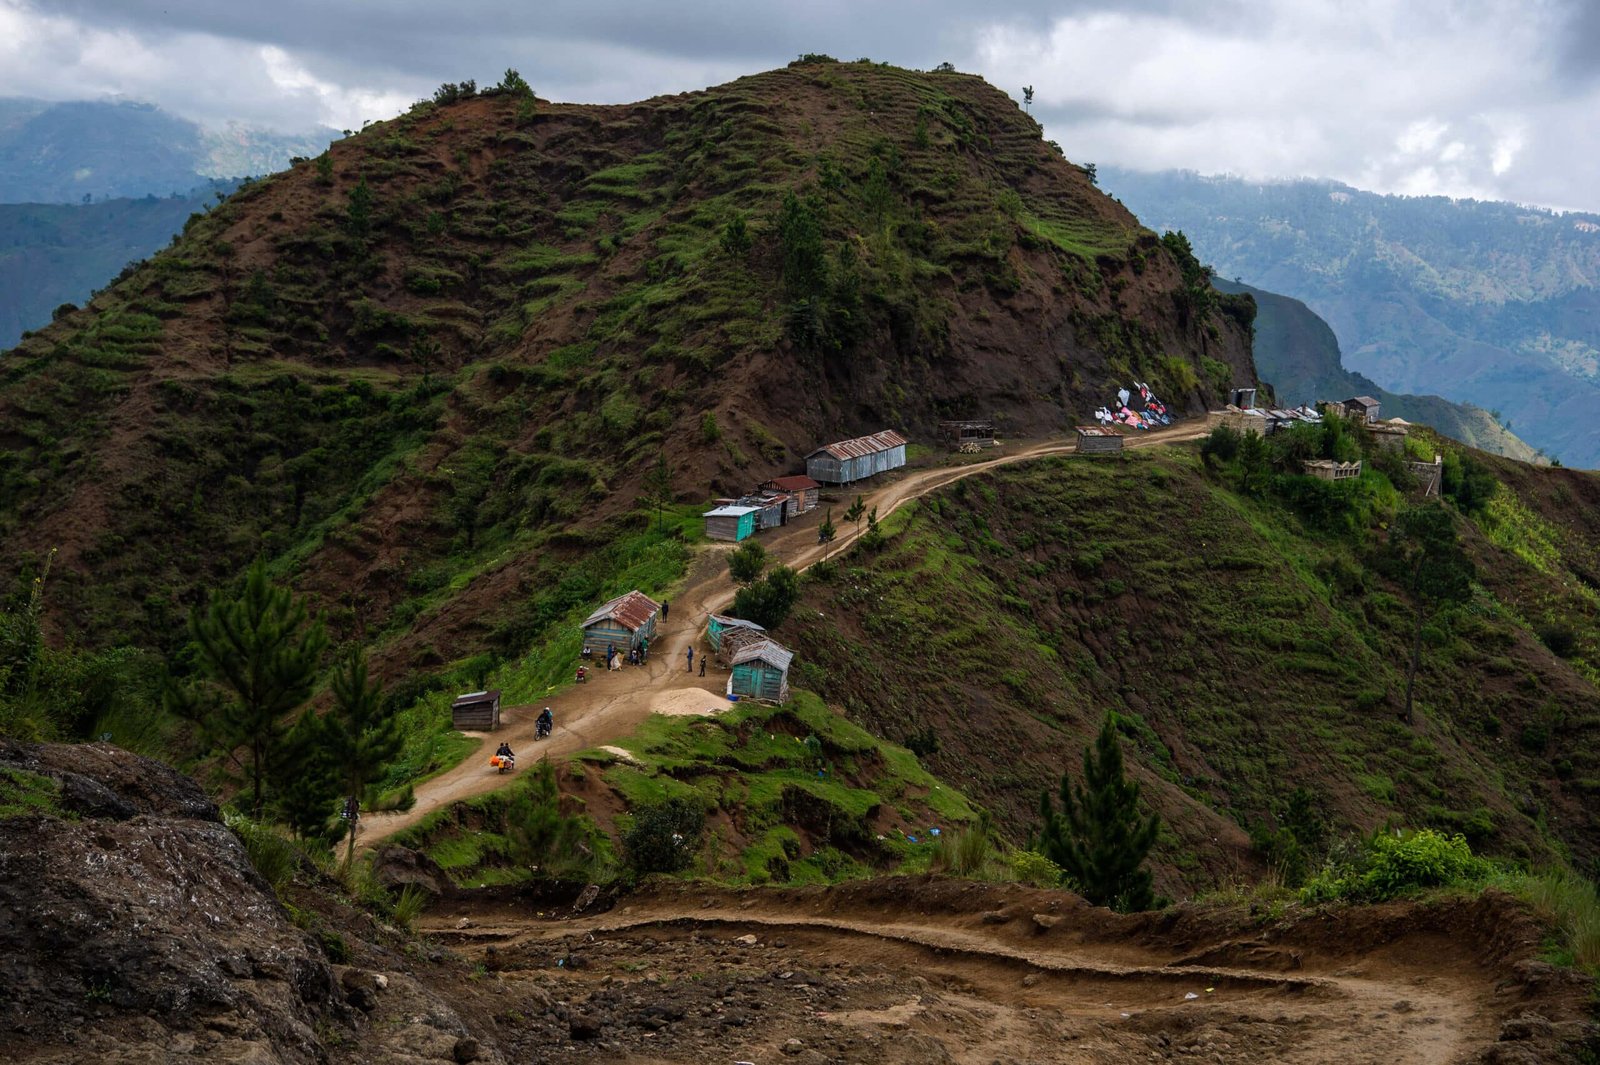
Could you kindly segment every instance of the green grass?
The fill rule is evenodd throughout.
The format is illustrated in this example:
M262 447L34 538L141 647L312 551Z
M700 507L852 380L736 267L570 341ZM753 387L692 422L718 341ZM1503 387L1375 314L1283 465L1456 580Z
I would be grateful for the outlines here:
M34 814L61 816L62 812L59 804L60 786L54 779L23 770L0 768L0 820Z

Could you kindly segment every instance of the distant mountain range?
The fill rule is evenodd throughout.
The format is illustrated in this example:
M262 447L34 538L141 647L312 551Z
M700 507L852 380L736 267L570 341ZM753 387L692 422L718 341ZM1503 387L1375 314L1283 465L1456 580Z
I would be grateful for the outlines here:
M291 157L319 155L337 134L330 129L289 136L234 124L214 132L148 104L92 101L51 102L25 98L0 98L0 203L82 203L86 199L182 195L214 178L234 178L272 173L287 166Z
M1571 466L1600 467L1600 215L1562 214L1510 204L1376 195L1331 182L1308 181L1262 184L1177 171L1146 173L1101 166L1100 183L1155 229L1183 229L1201 257L1221 275L1302 300L1329 323L1341 342L1346 367L1395 392L1433 393L1494 412L1522 439ZM1274 383L1293 392L1300 383L1291 377Z
M1476 406L1454 402L1435 395L1422 396L1393 393L1378 386L1367 377L1344 368L1338 341L1329 325L1301 301L1221 278L1213 283L1223 293L1247 293L1255 299L1258 310L1254 325L1253 354L1261 380L1273 384L1277 401L1284 406L1365 395L1380 400L1380 415L1424 423L1447 435L1481 449L1525 461L1535 461L1535 450L1499 423L1490 412Z

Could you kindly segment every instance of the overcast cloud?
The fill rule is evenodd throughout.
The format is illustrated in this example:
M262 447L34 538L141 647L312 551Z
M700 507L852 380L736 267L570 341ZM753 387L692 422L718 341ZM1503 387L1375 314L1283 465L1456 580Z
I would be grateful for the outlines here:
M343 129L391 116L444 80L495 81L507 65L519 68L543 97L611 103L705 87L815 51L926 68L946 59L1019 97L1023 84L1036 87L1034 113L1073 160L1146 168L1178 167L1256 177L1324 176L1378 191L1473 196L1596 210L1600 200L1600 0L1122 0L1020 0L1004 6L946 0L822 0L782 4L745 0L272 0L0 0L0 94L69 99L115 95L147 101L213 126L230 119L292 131L323 124Z

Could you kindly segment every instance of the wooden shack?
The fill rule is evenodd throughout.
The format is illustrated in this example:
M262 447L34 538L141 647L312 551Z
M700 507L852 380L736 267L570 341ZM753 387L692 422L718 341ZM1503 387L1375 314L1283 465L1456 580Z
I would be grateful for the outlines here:
M704 513L706 535L710 539L738 542L750 537L756 530L756 517L759 507L724 504Z
M658 603L636 590L618 597L603 605L588 617L583 624L583 652L593 654L604 654L608 647L615 647L619 653L641 645L644 640L654 637L660 608Z
M729 680L728 693L741 698L752 698L775 703L787 702L789 695L787 675L794 654L764 635L754 639L741 641L740 645L729 657L732 672Z
M1304 472L1308 475L1322 480L1337 481L1359 478L1362 471L1361 461L1349 462L1339 462L1329 459L1303 461Z
M967 421L943 421L937 424L937 439L951 450L959 450L962 445L969 444L984 448L996 446L998 440L993 420L971 420Z
M762 489L774 493L787 493L790 497L789 512L791 516L798 516L816 508L819 504L820 486L817 481L806 475L794 475L772 479L762 484Z
M764 495L760 497L741 501L741 505L748 505L757 508L755 519L757 531L778 527L787 524L789 513L789 498L786 493Z
M1360 421L1369 424L1373 423L1378 420L1380 405L1378 400L1369 396L1359 396L1347 399L1341 404L1348 415L1356 418Z
M837 442L818 449L806 457L807 475L822 484L849 484L883 472L905 466L907 440L897 432L886 430L868 436Z
M714 652L721 652L725 634L733 631L752 632L764 635L765 629L753 621L711 613L708 617L707 638Z
M458 731L488 732L498 728L501 720L501 690L472 692L457 697L452 704L452 727Z
M1076 436L1076 452L1088 454L1110 454L1121 453L1123 446L1123 436L1111 428L1099 426L1079 426L1075 428Z

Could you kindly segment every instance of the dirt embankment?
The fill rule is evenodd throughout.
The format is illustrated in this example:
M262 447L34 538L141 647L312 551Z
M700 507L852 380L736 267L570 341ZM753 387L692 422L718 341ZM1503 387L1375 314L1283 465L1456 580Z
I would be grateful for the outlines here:
M583 1060L618 1062L736 1061L1021 1063L1034 1062L1412 1063L1557 1061L1593 1034L1584 1015L1587 981L1534 959L1540 933L1506 897L1258 917L1239 908L1182 907L1158 914L1116 916L1062 892L919 878L872 881L835 887L733 893L673 883L627 899L610 913L588 918L512 904L445 903L430 923L434 938L481 962L488 972L478 1000L496 1002L502 1031L531 1061L559 1047Z

